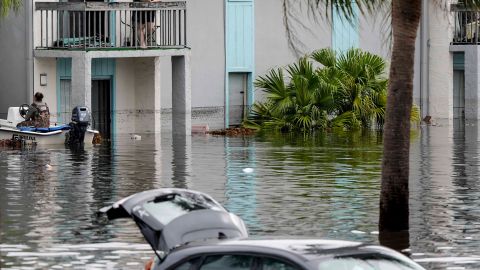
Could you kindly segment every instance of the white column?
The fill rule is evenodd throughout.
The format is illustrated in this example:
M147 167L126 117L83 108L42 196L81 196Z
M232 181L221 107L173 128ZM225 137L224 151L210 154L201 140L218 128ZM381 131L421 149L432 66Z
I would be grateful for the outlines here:
M75 55L77 56L72 57L72 80L71 82L72 86L72 90L71 101L73 107L78 106L88 106L91 110L91 58L85 54Z
M155 57L154 62L155 60L154 87L154 93L155 91L154 98L154 119L155 127L154 132L156 133L160 133L161 131L161 124L162 126L161 119L161 58L159 57Z
M191 135L191 80L190 59L190 55L184 55L182 56L173 56L172 60L172 129L173 135Z
M465 80L464 84L465 96L465 119L472 120L479 119L479 112L478 108L479 102L478 96L479 86L479 75L478 62L480 58L478 54L477 46L466 45L464 48L464 60L465 58L464 67L464 72Z
M430 115L436 119L453 119L453 58L449 50L450 43L453 39L453 22L454 20L453 13L446 12L438 5L428 0L429 4L429 44L429 79L428 77L429 89Z

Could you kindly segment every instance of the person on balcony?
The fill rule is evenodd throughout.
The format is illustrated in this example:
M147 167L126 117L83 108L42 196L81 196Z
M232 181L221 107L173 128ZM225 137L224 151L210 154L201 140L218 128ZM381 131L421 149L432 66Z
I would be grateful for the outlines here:
M34 102L30 106L25 116L25 121L20 122L16 127L27 127L48 128L50 125L50 115L49 108L46 102L43 102L43 94L40 92L36 92L34 96Z
M152 36L154 31L155 19L156 11L133 11L132 19L135 23L135 30L137 42L136 44L140 43L140 48L147 48L147 41L152 40ZM163 2L160 0L134 0L134 2Z

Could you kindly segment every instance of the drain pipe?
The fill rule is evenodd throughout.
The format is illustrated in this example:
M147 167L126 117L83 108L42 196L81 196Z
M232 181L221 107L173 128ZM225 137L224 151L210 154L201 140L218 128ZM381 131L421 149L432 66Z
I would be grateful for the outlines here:
M26 82L27 88L29 93L28 98L33 102L32 98L34 94L33 83L34 74L33 51L33 18L34 14L33 3L34 0L28 0L24 1L25 5L24 7L25 13L25 25L26 29L25 34L25 41L26 41L25 45L26 73Z
M421 19L420 40L420 103L422 119L427 116L430 116L429 99L430 94L429 83L429 51L430 47L429 30L429 0L422 0L422 15Z

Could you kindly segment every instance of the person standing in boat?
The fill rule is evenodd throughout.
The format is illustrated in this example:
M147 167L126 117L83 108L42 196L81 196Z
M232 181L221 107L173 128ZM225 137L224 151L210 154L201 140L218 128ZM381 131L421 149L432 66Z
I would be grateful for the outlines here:
M34 96L34 102L30 106L27 112L25 117L25 121L20 122L17 127L33 126L34 127L50 127L50 115L49 108L46 102L43 102L43 94L40 92L36 92Z

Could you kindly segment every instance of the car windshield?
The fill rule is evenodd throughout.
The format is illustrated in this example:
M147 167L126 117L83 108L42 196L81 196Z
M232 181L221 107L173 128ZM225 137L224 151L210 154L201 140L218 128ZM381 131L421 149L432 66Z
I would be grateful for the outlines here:
M388 257L380 256L371 256L367 257L363 256L341 257L337 257L325 260L325 259L318 262L318 270L333 270L331 269L340 270L422 270L424 269L413 263L406 261Z
M163 224L165 225L177 217L181 216L191 211L207 209L216 210L220 211L224 209L219 205L213 201L206 197L199 194L192 194L184 193L182 194L170 194L166 196L162 196L155 199L155 200L144 203L143 208L150 214Z

